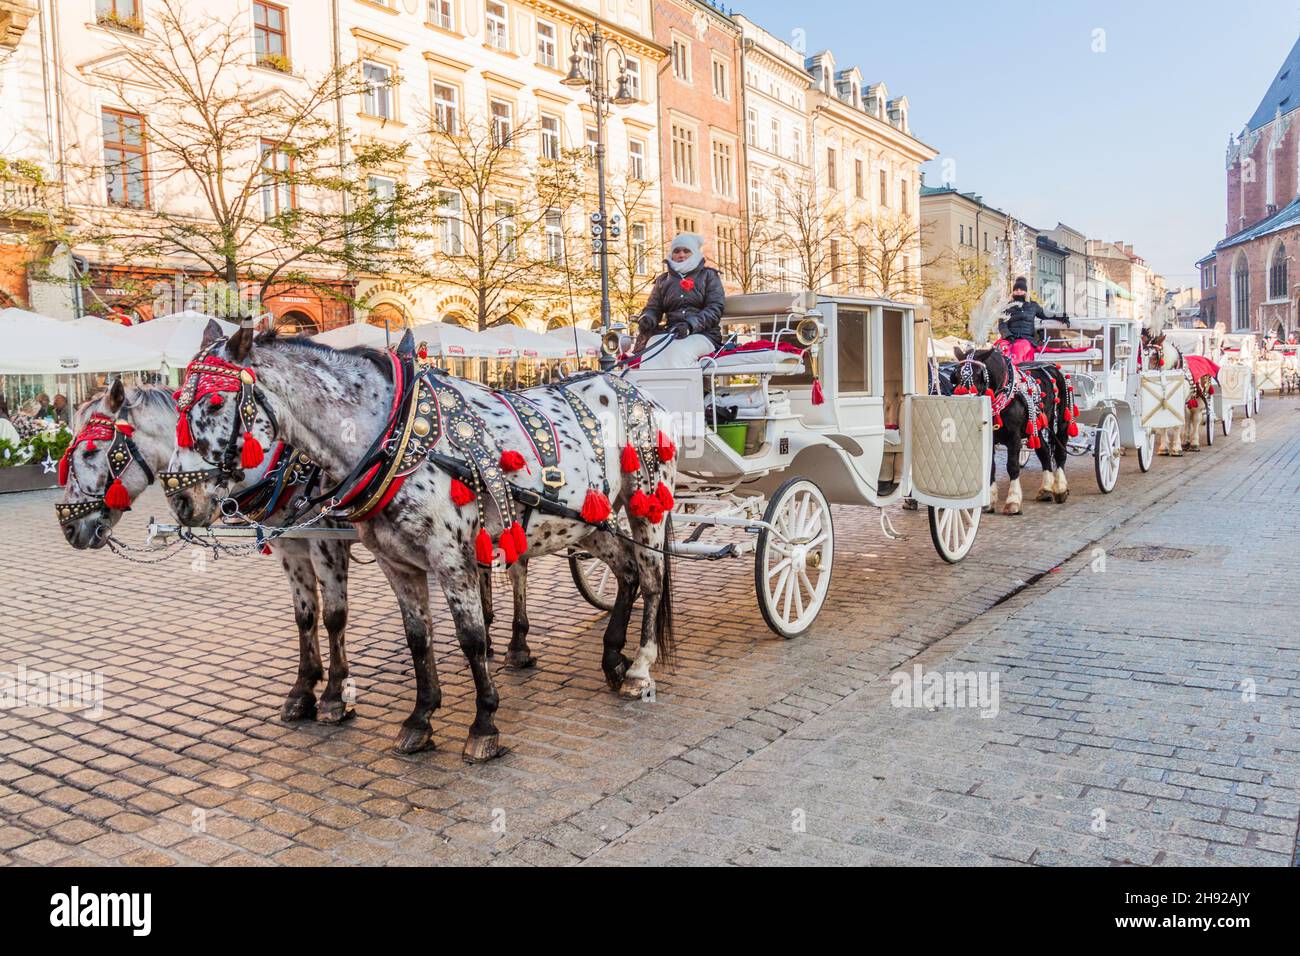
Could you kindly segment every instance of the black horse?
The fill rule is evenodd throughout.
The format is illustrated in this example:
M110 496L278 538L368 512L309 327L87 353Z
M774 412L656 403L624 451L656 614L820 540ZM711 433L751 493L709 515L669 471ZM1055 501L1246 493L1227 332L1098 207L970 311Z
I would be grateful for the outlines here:
M1065 472L1067 440L1077 433L1072 395L1063 373L1052 363L1023 363L1019 367L1025 374L1027 383L1018 382L1013 363L1000 349L992 348L965 352L959 348L955 350L956 362L940 367L939 386L943 394L988 394L995 408L993 442L1006 448L1009 485L1003 515L1020 515L1023 497L1019 481L1022 441L1037 453L1043 472L1043 483L1037 500L1064 503L1069 493ZM990 478L995 503L997 498L995 462ZM994 503L985 512L996 511Z

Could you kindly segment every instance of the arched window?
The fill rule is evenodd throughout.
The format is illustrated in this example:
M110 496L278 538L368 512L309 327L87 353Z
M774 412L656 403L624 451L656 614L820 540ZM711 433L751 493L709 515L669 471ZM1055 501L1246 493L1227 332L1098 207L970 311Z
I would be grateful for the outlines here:
M1234 330L1250 328L1249 306L1249 273L1247 260L1244 253L1239 253L1234 266L1232 280L1232 317Z
M1288 295L1288 289L1287 260L1285 244L1280 241L1275 248L1269 266L1269 276L1268 287L1270 299L1285 299Z
M385 328L390 332L400 331L407 325L401 310L396 305L389 303L380 303L371 308L367 316L368 323L381 328Z

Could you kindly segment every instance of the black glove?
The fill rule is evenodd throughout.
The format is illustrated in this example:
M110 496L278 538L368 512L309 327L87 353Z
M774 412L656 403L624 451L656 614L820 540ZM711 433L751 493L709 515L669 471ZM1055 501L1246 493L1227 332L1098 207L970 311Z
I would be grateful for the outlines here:
M637 319L637 327L641 335L648 336L653 332L656 322L651 316L644 314Z
M683 339L693 333L687 321L678 321L669 326L668 333L679 339Z
M1063 314L1060 319L1066 327L1071 327L1070 320L1068 314Z

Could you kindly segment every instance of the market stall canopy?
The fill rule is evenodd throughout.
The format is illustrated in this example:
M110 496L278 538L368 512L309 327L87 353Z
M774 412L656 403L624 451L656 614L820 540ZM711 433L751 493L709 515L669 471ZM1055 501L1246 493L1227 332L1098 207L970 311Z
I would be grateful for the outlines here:
M125 371L156 370L162 365L162 354L158 348L140 344L120 334L83 323L64 322L16 308L0 310L0 374L71 374Z
M422 342L427 345L428 355L452 358L481 358L514 359L517 355L517 350L513 345L489 332L472 331L456 325L438 322L428 322L415 327L412 331L417 346Z
M184 368L200 349L203 335L209 321L216 321L226 336L233 334L238 328L237 324L192 310L180 312L156 318L125 329L126 336L134 342L159 349L165 362L174 368Z
M367 323L352 323L311 336L313 340L336 349L343 349L361 346L383 349L396 346L403 335L401 329L387 334L383 328Z
M591 330L572 326L567 326L547 332L546 337L557 339L567 346L566 357L575 357L578 353L575 349L575 330L577 338L577 348L583 357L599 357L601 350L601 338L599 334Z
M503 325L490 328L488 333L509 343L515 347L522 359L560 359L574 356L574 350L571 339L568 346L554 337L535 332L513 325Z

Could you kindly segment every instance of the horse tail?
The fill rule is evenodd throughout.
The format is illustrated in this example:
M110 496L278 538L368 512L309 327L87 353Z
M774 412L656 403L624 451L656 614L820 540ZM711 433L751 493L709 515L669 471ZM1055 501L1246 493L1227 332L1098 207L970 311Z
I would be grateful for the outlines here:
M671 546L673 538L673 530L671 514L667 512L664 517L663 559L660 597L655 621L656 646L658 653L658 660L666 667L671 668L674 663L675 641L673 622L673 606L671 569L672 565Z

